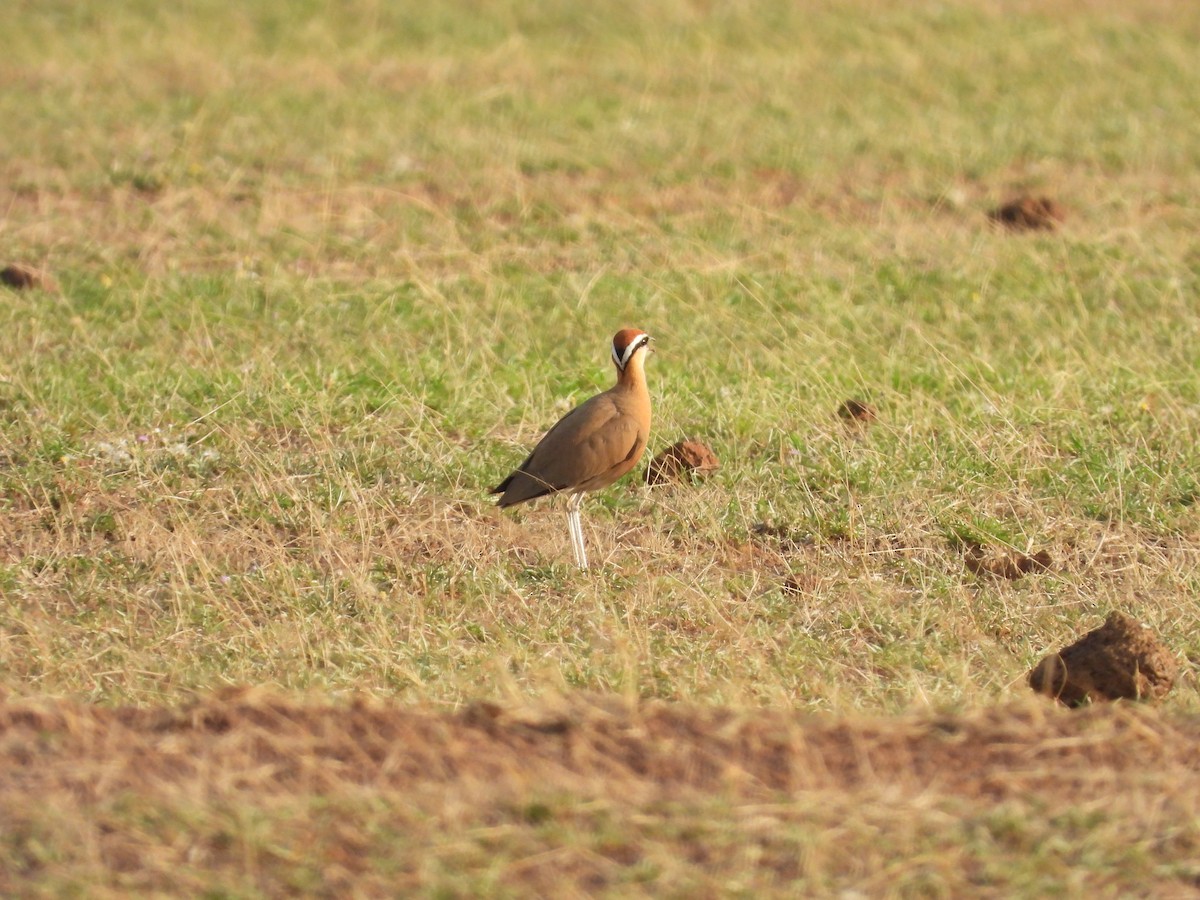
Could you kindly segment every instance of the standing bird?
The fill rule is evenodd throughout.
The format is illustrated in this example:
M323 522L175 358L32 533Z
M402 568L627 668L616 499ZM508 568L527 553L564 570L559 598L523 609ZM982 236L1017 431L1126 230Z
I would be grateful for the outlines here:
M550 494L565 492L571 495L567 506L568 524L576 564L582 569L588 568L580 512L583 493L608 486L632 470L645 450L651 421L650 399L643 366L651 337L638 329L626 328L615 334L612 344L612 358L617 369L617 382L612 388L591 398L571 411L548 431L523 463L491 491L502 494L497 505L504 508Z

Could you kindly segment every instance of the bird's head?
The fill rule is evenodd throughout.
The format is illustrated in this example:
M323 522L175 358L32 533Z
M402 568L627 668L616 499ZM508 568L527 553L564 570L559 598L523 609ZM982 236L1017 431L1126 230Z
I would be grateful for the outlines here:
M646 351L651 340L650 336L641 330L632 328L626 328L616 333L613 339L612 348L612 358L619 372L623 372L630 363L640 351Z

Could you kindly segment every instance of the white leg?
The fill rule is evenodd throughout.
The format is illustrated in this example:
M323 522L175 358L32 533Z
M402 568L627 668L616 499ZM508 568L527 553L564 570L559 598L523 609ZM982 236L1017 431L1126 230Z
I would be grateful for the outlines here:
M580 509L583 497L583 493L576 493L568 500L568 524L571 536L573 552L576 564L581 570L588 567L580 513Z
M574 513L574 521L578 551L578 556L577 563L580 569L588 569L588 563L584 536L581 519L580 510L577 508Z
M566 517L572 552L575 563L578 565L579 559L575 512L573 508L573 497L568 500Z
M570 530L573 556L575 564L580 568L584 568L585 564L582 560L581 556L580 541L580 512L576 509L570 509L568 512L568 523Z
M573 557L577 567L579 563L579 554L578 541L576 527L576 512L572 508L568 503L567 514L567 523Z
M579 551L579 568L584 569L588 569L588 561L586 552L584 535L579 507L574 512L575 526ZM582 501L582 494L580 498Z

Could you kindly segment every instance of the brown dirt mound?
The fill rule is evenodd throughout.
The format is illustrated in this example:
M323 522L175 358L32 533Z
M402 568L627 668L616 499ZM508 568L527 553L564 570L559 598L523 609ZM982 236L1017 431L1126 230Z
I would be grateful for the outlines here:
M849 399L842 402L837 409L837 415L844 420L864 424L874 421L877 417L877 411L871 404L855 399Z
M0 284L19 290L32 289L39 289L51 291L57 290L57 285L52 277L31 267L19 264L12 264L0 269Z
M785 595L800 596L812 594L819 584L819 580L816 576L809 573L794 573L787 576L782 583L782 590Z
M989 557L981 546L976 545L968 548L964 558L965 567L973 574L980 577L993 577L1016 580L1028 574L1049 571L1053 561L1048 551L1042 550L1030 555L1019 553L1009 553L998 556Z
M1107 701L1119 699L1159 700L1170 691L1178 675L1178 664L1173 655L1150 630L1125 614L1113 611L1102 626L1090 632L1070 646L1041 660L1029 675L1030 686L1036 691L1053 697L1068 705L1076 705L1088 701Z
M646 483L652 485L670 481L691 482L705 477L719 468L719 462L714 452L706 445L700 442L687 439L675 443L659 454L649 464L646 471Z
M1014 231L1039 230L1054 230L1065 218L1065 213L1061 205L1053 199L1045 196L1037 197L1022 195L1006 202L988 213L989 217L993 222Z

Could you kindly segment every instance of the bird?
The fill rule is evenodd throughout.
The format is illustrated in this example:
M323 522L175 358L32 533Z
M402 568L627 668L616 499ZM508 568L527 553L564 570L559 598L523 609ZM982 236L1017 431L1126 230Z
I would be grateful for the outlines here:
M581 569L588 569L580 512L584 493L606 487L633 470L647 446L651 421L651 405L644 367L651 337L637 328L623 328L612 339L611 355L617 371L616 385L575 407L546 433L521 465L490 491L501 495L497 504L502 509L549 495L566 492L568 524L575 564Z

